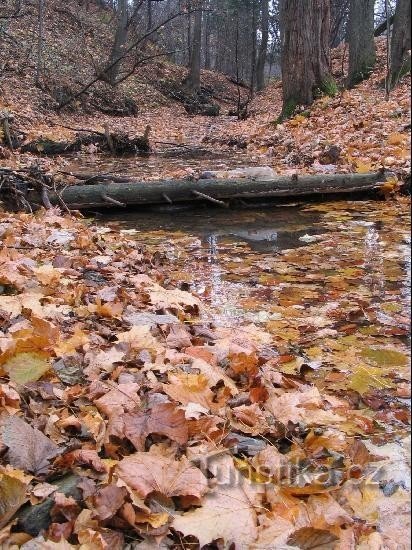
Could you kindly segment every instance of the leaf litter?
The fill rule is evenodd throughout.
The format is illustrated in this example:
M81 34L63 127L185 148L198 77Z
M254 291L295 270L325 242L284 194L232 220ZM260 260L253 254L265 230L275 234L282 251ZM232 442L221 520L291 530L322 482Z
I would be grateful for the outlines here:
M53 211L32 216L1 214L4 225L13 220L15 229L1 252L0 282L16 289L10 295L0 295L0 450L3 464L0 468L1 544L26 548L137 548L141 547L190 548L212 544L250 548L317 547L334 548L407 547L405 528L410 486L407 482L406 452L409 420L408 317L404 276L408 202L401 200L379 203L333 203L305 207L319 215L317 238L301 241L297 248L255 254L250 246L235 240L219 242L219 283L236 292L236 319L220 296L220 303L203 282L213 268L199 239L182 233L167 242L162 232L129 234L113 229L105 230ZM22 514L26 501L33 506L51 506L49 520L29 535ZM64 494L57 486L67 476L75 476L77 492ZM21 251L36 225L36 245ZM170 241L175 255L170 261Z

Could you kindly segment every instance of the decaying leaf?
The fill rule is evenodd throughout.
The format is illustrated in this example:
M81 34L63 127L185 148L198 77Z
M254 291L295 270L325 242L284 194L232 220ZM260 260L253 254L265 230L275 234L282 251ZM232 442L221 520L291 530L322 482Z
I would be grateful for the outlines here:
M39 380L50 368L50 360L47 354L39 352L33 352L29 353L21 353L17 354L6 362L3 367L8 373L11 381L22 384Z
M0 529L8 523L15 513L24 503L27 499L26 492L30 479L25 480L24 476L12 469L0 468Z
M50 460L55 457L60 451L58 446L54 443L40 431L32 427L23 420L16 416L11 416L5 423L3 428L2 437L4 443L8 448L8 459L11 465L22 470L38 475L46 473L50 466Z
M124 458L119 464L116 469L116 474L142 498L146 498L151 492L158 492L167 497L185 495L200 498L207 492L208 488L207 480L203 474L198 468L194 466L184 457L179 460L172 460L168 457L147 453L140 452Z
M123 415L124 429L124 434L133 444L137 450L143 451L146 438L152 433L166 436L172 440L182 444L188 443L188 425L186 420L184 411L178 409L171 403L161 403L153 407L150 411L144 412L136 412Z
M219 476L220 483L205 496L202 503L202 507L174 518L172 527L186 536L193 535L199 540L200 548L219 539L224 539L225 548L233 544L240 548L250 546L258 537L257 524L257 518L253 503L247 493L245 487L246 481L234 482L237 478L232 458L226 455L214 459L212 467L213 473ZM233 484L227 483L230 477ZM222 482L222 470L225 476Z

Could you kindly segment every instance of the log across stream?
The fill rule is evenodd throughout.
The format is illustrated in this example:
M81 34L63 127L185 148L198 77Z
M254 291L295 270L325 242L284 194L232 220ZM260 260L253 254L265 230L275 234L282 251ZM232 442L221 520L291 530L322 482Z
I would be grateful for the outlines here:
M346 194L377 191L386 179L382 172L375 173L291 176L279 176L269 180L241 179L232 179L168 180L146 182L130 181L120 183L110 182L74 185L66 187L62 190L49 192L50 204L64 204L71 209L95 209L144 205L168 204L205 201L227 208L232 200L301 198L311 196L327 197L329 195ZM26 197L31 202L35 202L39 191L34 191Z

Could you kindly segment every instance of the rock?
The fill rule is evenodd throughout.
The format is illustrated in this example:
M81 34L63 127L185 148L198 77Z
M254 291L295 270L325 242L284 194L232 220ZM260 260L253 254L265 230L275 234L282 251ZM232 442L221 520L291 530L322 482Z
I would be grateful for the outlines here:
M262 181L269 181L276 177L275 171L271 168L267 166L261 167L248 167L231 170L208 171L204 172L200 175L200 179L244 179L254 179Z

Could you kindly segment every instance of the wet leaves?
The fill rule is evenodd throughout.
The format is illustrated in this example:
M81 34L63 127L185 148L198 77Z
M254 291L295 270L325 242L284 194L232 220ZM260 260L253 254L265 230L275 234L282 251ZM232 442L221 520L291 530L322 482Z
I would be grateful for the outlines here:
M210 544L275 547L351 548L393 544L395 530L386 517L396 514L398 531L405 524L408 491L405 437L409 419L405 400L410 396L405 338L408 326L404 259L404 205L400 204L338 203L306 207L316 213L316 239L298 240L310 230L300 227L293 242L296 248L257 251L233 237L216 242L215 254L194 237L178 233L165 242L165 232L147 236L151 251L142 251L139 241L51 213L39 215L35 247L15 268L15 294L0 296L0 452L4 464L12 464L0 471L0 508L6 519L0 541L24 537L23 545L59 547L62 535L76 548L123 548L125 536L152 547L155 540L171 545ZM52 504L51 514L42 539L21 533L9 522L28 497L33 505ZM15 247L28 238L27 216L13 218L17 228L8 238ZM66 474L78 476L74 494L63 496L54 482ZM58 258L49 237L57 230L67 231L73 238L63 236L66 258ZM160 263L168 258L172 244L176 255L166 277ZM199 298L177 288L183 283L203 297L201 308Z

